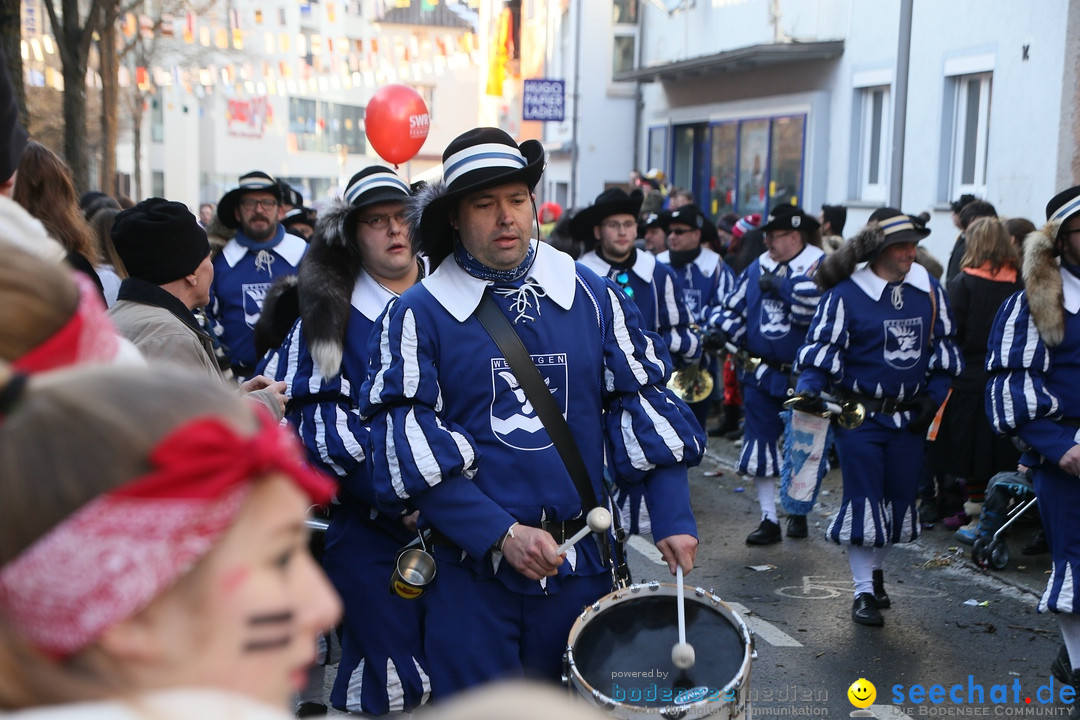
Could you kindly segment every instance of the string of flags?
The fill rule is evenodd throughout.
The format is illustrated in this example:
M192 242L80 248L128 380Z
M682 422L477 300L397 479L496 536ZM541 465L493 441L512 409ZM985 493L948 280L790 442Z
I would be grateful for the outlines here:
M147 91L154 87L179 86L190 92L219 90L234 94L282 95L364 87L374 88L390 82L415 82L461 68L476 67L481 60L476 36L472 33L434 28L361 38L323 35L309 31L289 32L285 8L266 10L257 8L244 12L233 8L222 18L209 18L191 13L162 16L158 22L147 16L127 13L120 20L121 35L128 40L138 34L147 39L164 38L213 50L249 50L253 57L226 60L216 53L218 62L204 61L197 64L120 68L118 80L123 88L134 84ZM59 66L55 44L37 17L25 20L22 50L28 85L64 89ZM340 3L300 4L311 13L321 7L332 24L343 8ZM95 70L88 71L88 84L100 88L101 82ZM442 0L422 0L422 9L431 10ZM410 0L388 0L400 7L408 7Z

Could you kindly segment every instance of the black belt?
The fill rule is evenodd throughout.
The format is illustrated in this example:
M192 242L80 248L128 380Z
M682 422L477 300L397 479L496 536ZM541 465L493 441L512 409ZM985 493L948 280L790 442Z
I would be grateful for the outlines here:
M542 522L539 528L551 534L557 544L562 544L587 525L586 518L578 518L560 522ZM457 547L455 543L442 533L434 528L430 528L430 544Z
M735 364L746 373L753 375L762 363L785 375L791 373L793 369L793 364L789 363L778 363L772 360L750 355L745 349L732 354Z
M913 411L918 409L918 403L898 400L894 398L876 398L855 394L850 394L844 397L847 400L852 400L862 404L868 414L873 414L877 413L892 414L908 411Z

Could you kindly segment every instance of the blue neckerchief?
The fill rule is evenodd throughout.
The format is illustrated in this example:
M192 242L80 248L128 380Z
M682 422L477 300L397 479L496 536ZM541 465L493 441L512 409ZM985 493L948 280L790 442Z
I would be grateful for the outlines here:
M285 228L279 223L275 234L271 239L264 241L256 241L244 235L242 231L238 231L235 236L235 239L241 246L253 251L273 249L283 241L285 234Z
M1067 262L1062 257L1061 262L1061 266L1069 272L1075 277L1080 278L1080 266L1074 265Z
M535 246L530 242L528 251L522 263L514 268L507 270L496 270L484 265L467 251L461 242L460 237L456 237L454 243L454 259L465 272L474 277L487 281L498 283L512 283L525 277L532 266L535 259L536 251Z

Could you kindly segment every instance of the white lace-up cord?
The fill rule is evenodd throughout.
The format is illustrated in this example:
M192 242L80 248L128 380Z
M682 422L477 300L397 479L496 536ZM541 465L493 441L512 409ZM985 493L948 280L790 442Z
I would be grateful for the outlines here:
M527 278L519 288L496 288L495 293L511 301L511 310L515 313L514 324L523 319L535 321L540 314L540 308L539 299L548 295L542 286L535 284L531 278ZM535 305L536 317L528 314L532 305Z
M903 284L899 284L892 289L891 300L893 307L898 310L903 308L904 304L902 293Z
M257 254L255 260L255 270L265 270L267 273L272 275L272 266L276 259L272 253L264 249L260 249Z

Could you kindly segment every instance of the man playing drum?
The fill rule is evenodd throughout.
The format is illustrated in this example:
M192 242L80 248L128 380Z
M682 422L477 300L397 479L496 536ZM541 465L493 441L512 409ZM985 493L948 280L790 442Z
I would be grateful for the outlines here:
M612 582L604 535L589 535L560 555L559 545L582 528L588 510L547 430L475 311L490 301L510 322L566 418L596 498L604 498L602 474L606 451L622 482L643 482L658 548L671 569L691 570L696 552L696 525L690 506L686 467L700 461L705 439L686 406L665 389L671 359L657 336L642 329L641 315L621 289L531 236L535 213L532 191L544 170L544 148L535 140L517 144L502 130L479 127L454 139L443 153L444 181L415 196L413 232L435 271L389 306L377 326L368 378L361 392L361 414L371 419L369 461L378 503L391 508L404 501L419 510L421 527L431 528L438 573L424 596L426 628L425 646L434 700L493 679L524 674L558 680L570 626L582 607L607 594Z

